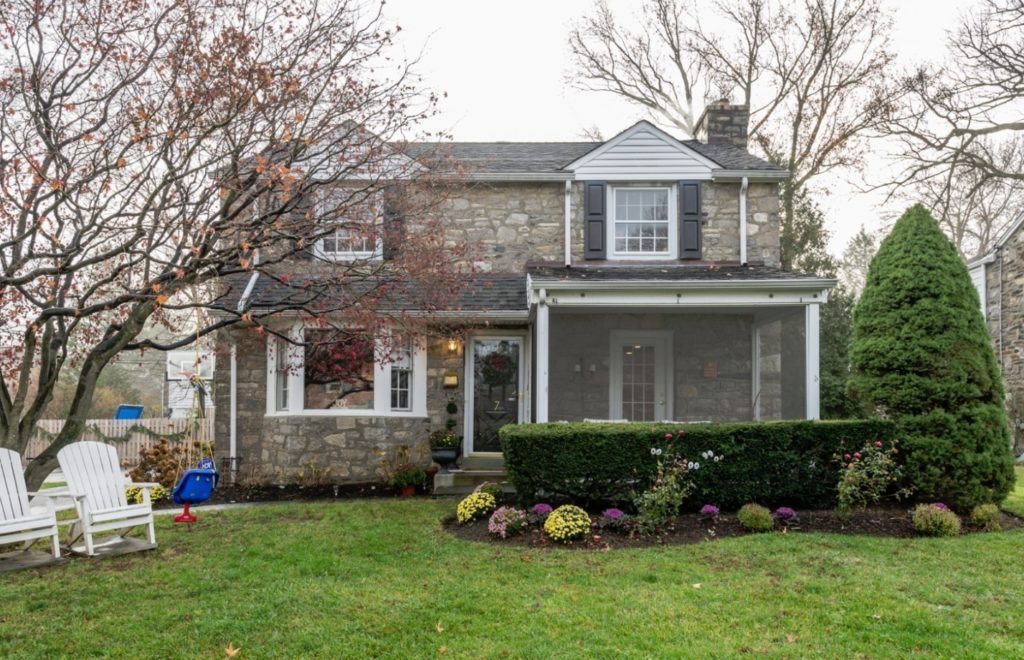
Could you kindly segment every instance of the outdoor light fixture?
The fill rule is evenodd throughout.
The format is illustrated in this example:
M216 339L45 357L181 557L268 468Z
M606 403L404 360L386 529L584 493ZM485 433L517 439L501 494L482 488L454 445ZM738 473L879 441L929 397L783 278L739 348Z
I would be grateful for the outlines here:
M459 382L458 375L453 372L448 372L443 375L443 379L442 384L444 388L449 389L456 388L459 386Z
M458 351L458 340L454 338L450 338L447 343L448 352L451 354L456 354Z

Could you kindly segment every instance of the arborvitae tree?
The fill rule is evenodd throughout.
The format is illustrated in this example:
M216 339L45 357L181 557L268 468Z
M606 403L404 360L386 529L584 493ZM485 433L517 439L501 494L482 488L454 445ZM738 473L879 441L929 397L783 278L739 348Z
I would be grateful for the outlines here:
M1013 487L1014 477L1010 437L1004 410L1002 380L980 310L980 302L964 263L927 209L916 204L900 218L872 261L864 290L854 313L854 336L851 352L852 375L849 386L851 394L871 411L893 418L900 424L908 478L919 499L943 501L962 510L980 503L1001 502Z

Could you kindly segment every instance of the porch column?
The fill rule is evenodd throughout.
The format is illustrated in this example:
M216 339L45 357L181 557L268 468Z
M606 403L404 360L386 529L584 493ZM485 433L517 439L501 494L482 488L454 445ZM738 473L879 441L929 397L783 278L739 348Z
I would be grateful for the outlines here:
M546 292L543 288L539 293L536 321L536 359L537 363L536 384L536 410L535 414L536 422L548 422L549 349L549 330L550 326L549 309L546 300Z
M806 309L805 343L806 351L806 419L820 419L819 374L819 304L807 304Z

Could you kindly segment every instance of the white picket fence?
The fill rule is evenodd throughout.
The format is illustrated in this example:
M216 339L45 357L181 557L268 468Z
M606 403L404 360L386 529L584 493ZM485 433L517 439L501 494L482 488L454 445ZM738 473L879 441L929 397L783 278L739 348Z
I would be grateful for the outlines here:
M121 438L127 435L127 440L110 442L116 448L121 464L134 465L138 463L141 450L159 443L160 439L140 429L145 429L157 436L169 436L182 433L191 422L186 419L150 418L149 419L127 420L97 419L86 421L86 429L80 440L90 440L103 441L109 438ZM65 420L41 420L37 427L46 433L37 432L29 443L23 458L27 460L35 457L47 447L53 434L60 432ZM214 422L213 417L201 420L195 441L212 443L214 436Z

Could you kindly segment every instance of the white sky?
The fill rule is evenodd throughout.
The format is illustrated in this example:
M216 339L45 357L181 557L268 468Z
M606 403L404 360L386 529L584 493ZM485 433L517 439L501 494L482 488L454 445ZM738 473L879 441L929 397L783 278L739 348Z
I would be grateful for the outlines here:
M398 44L410 58L424 51L419 70L428 88L449 94L442 102L442 115L427 128L448 131L457 140L557 141L582 139L583 129L595 125L607 139L645 116L642 110L609 94L577 91L565 82L572 70L567 40L570 22L590 12L594 0L517 0L513 3L482 0L388 0L385 13L403 27ZM955 28L959 14L974 4L968 0L882 0L894 10L894 44L902 67L926 60L940 60L944 54L945 32ZM832 193L819 199L826 210L832 251L837 254L861 224L876 230L902 210L902 202L883 204L882 195L858 192L847 180L860 181L859 175L847 174L819 181L819 187ZM640 4L634 0L608 0L616 16L629 16ZM878 156L868 163L869 173L885 169L886 162Z

